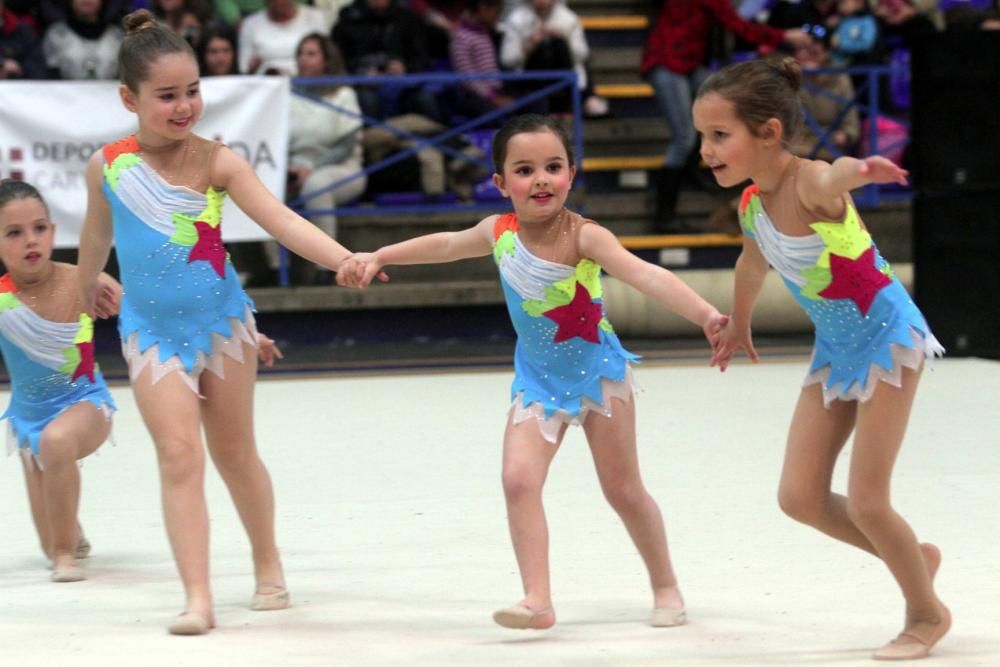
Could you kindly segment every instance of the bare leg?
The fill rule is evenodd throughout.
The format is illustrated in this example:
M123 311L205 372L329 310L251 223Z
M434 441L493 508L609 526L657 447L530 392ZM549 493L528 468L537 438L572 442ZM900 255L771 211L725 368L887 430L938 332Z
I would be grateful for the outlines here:
M240 363L228 357L224 359L224 380L208 372L202 378L202 388L206 398L202 411L208 447L214 463L227 486L251 543L256 579L256 590L263 595L282 593L285 589L285 580L275 537L275 522L274 495L270 477L258 454L253 429L253 399L257 365L256 347L244 344L244 362ZM283 597L287 607L287 592Z
M564 426L555 445L545 440L533 418L515 425L509 417L504 440L502 479L508 515L509 527L525 595L520 605L539 613L528 627L543 629L556 623L552 606L548 552L548 533L542 498L542 491L549 467L565 432ZM495 615L497 622L505 624Z
M584 427L604 495L624 523L647 568L654 597L654 608L681 610L684 604L670 560L664 524L659 508L644 486L639 469L636 442L634 400L624 401L613 399L611 418L593 412L587 416Z
M847 514L847 497L831 492L831 481L836 460L855 426L857 401L834 401L829 408L824 408L821 386L817 384L803 388L795 410L789 434L779 490L779 504L786 514L837 539L872 553L877 553L868 539L857 527Z
M47 517L47 510L45 504L45 498L42 487L42 473L33 462L22 456L22 462L32 519L38 535L41 548L47 560L51 561L53 555L52 550L52 540L49 529Z
M89 402L81 402L69 407L44 429L40 443L40 456L43 466L41 478L47 524L50 537L53 566L57 576L61 569L77 567L75 557L79 534L77 519L80 493L80 476L77 461L89 455L103 443L110 431L110 421Z
M891 473L904 436L920 373L904 368L900 389L881 382L869 401L859 407L857 428L850 470L847 511L852 520L869 540L900 586L906 601L907 619L904 634L896 642L900 644L917 643L932 645L940 636L939 629L944 628L949 621L947 612L935 593L933 583L924 554L911 527L891 506L890 493Z
M185 611L200 615L209 626L214 625L213 604L209 578L209 522L204 490L205 455L200 432L200 399L184 382L177 372L169 373L153 384L151 370L147 368L132 383L137 405L156 447L160 474L162 503L167 532L186 596Z

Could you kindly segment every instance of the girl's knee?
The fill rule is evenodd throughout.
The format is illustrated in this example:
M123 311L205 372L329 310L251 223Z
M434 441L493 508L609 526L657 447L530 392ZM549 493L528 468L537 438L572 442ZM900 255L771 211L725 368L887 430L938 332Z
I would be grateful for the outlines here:
M204 465L204 455L200 441L181 438L162 438L156 442L157 452L161 477L166 481L180 482L189 478L193 475L201 475Z
M222 477L238 476L243 474L247 471L262 465L255 447L235 445L223 447L213 452L213 462Z
M78 455L79 443L77 438L63 429L50 429L45 430L40 443L40 458L45 469L49 470L68 465L75 465Z
M502 482L505 495L508 500L516 500L533 496L541 496L543 481L522 466L505 466L502 475Z
M894 513L888 498L882 495L864 492L849 492L846 507L849 518L858 526L875 525L885 521Z
M606 483L602 485L604 496L613 509L620 513L633 511L643 505L648 495L642 483L632 480L621 480L611 483Z
M802 523L811 525L816 523L825 511L826 507L826 494L821 495L799 488L788 486L781 486L778 493L778 504L782 511L791 518Z

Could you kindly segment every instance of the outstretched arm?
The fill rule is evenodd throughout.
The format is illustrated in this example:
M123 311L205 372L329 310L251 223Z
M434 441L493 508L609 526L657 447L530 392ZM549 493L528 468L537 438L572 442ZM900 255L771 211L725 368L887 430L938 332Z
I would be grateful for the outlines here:
M829 164L821 161L811 161L802 169L796 192L800 199L809 210L834 213L841 212L843 197L852 190L870 184L881 184L895 182L903 185L907 183L908 171L899 167L883 156L873 156L862 159L844 156Z
M351 253L342 245L287 207L266 188L249 164L230 149L223 147L219 151L213 170L213 184L226 189L233 200L245 213L273 237L294 253L336 272L341 264Z
M86 167L87 207L79 245L78 280L81 293L81 307L90 317L108 317L100 313L106 309L106 304L98 309L100 287L98 278L107 262L113 237L110 208L103 192L103 154L98 150L91 156Z
M591 258L597 262L611 275L625 282L651 298L663 307L678 314L702 328L706 336L713 345L725 319L716 309L673 273L664 268L642 260L624 248L610 231L596 224L586 224L580 229L579 249L582 256Z
M384 266L441 263L488 255L492 248L492 229L496 216L490 216L471 228L455 232L442 232L415 237L399 243L383 247L372 253L359 253L349 260L338 275L338 283L354 287L366 287Z
M753 308L767 274L769 266L753 238L744 235L742 252L736 262L733 310L728 321L722 331L715 349L711 365L718 366L723 373L726 369L731 359L737 350L744 349L751 360L756 363L758 356L752 343L751 328L751 318Z

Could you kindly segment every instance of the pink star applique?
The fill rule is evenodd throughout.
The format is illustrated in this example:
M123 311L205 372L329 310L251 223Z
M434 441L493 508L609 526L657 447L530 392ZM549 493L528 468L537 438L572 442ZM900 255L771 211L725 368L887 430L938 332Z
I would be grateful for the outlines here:
M875 297L880 290L891 283L891 279L877 269L874 263L874 248L870 247L854 260L836 254L830 253L830 265L832 280L830 285L818 293L822 297L830 299L848 298L854 300L862 315L866 315Z
M71 381L75 381L80 377L85 375L92 383L95 382L94 371L95 367L94 358L94 344L92 340L87 342L77 343L76 346L80 354L81 359L71 377Z
M598 325L602 317L601 306L591 300L588 290L577 281L575 295L569 304L552 308L542 314L557 323L558 327L553 342L561 342L577 337L593 343L599 343Z
M225 278L225 269L226 251L221 238L221 225L214 227L202 221L196 221L194 225L198 234L198 240L192 248L188 258L188 263L200 260L208 261L220 277Z

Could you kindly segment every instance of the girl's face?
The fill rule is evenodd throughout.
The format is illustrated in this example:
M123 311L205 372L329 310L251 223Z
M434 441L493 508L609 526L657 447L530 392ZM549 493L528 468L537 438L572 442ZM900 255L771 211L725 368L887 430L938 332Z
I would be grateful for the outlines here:
M732 103L716 93L709 93L695 101L693 108L694 125L701 136L700 155L711 169L718 183L724 187L736 186L756 174L761 156L760 150L767 144L767 140L752 134L747 126L737 117Z
M164 144L185 138L190 134L204 107L200 93L198 67L194 59L187 53L170 53L161 56L150 64L147 79L140 84L138 92L133 92L126 85L121 86L120 91L124 106L138 115L140 141L148 145Z
M503 195L510 198L516 212L521 220L527 222L545 220L557 214L563 208L575 175L575 168L570 166L566 149L558 135L546 130L541 130L534 132L526 132L513 135L507 142L507 151L502 175L494 175L494 182Z
M54 243L54 225L49 221L47 211L43 203L35 198L23 198L10 201L0 209L0 259L9 271L17 275L28 276L39 273L47 269L51 256Z
M317 40L310 39L302 43L297 53L297 62L298 74L301 76L324 76L326 73L326 62L324 54Z
M229 74L233 72L233 68L235 56L232 44L226 39L219 37L214 37L210 39L205 48L205 63L207 70L206 74L216 76Z

